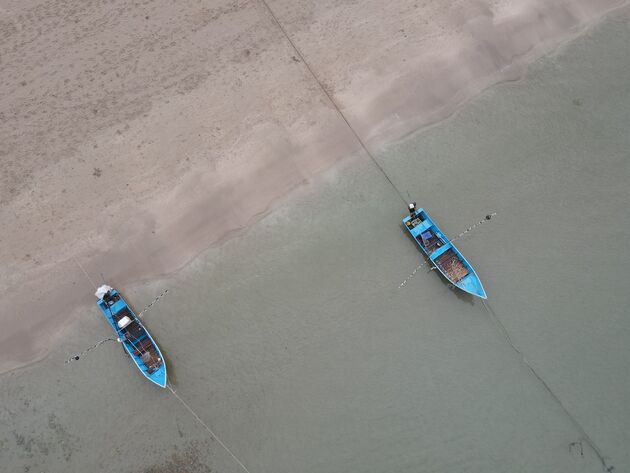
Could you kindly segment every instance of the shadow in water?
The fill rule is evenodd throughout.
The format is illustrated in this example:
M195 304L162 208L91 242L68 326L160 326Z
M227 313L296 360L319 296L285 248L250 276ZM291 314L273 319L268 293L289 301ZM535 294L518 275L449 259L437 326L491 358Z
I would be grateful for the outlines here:
M441 274L440 275L441 279L447 286L456 296L460 300L471 305L474 305L475 296L472 295L458 288L449 281Z

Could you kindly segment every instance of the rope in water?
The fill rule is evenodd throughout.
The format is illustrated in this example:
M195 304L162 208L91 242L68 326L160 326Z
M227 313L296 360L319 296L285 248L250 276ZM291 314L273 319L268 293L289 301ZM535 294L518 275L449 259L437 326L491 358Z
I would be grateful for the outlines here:
M246 473L250 473L246 466L242 462L218 437L200 417L196 413L177 393L172 387L169 382L166 386L173 395L191 414L202 427L209 433L212 438L218 442L221 446L232 458Z
M141 311L136 317L141 318L144 314L150 310L152 306L156 303L164 296L168 293L168 289L166 289L159 295Z
M65 361L65 363L70 363L71 361L75 361L80 359L80 357L97 348L104 343L108 341L117 341L117 338L115 338L109 337L98 342L85 350L79 353L72 356Z
M537 380L543 385L546 390L569 418L574 426L580 433L583 439L596 455L601 463L603 470L609 473L614 470L614 466L607 464L606 458L582 426L573 415L569 412L560 399L553 391L547 383L538 373L528 361L522 352L513 342L507 330L494 311L486 300L482 300L482 304L502 333L510 347L518 354L521 360L527 367ZM451 243L461 238L496 215L496 211L486 216L486 218L469 227L464 231L449 241ZM399 289L405 286L407 283L420 269L431 261L429 260L422 263L399 285ZM573 442L570 446L570 448L577 443ZM581 442L577 442L581 447Z
M514 352L518 354L521 360L539 382L543 385L546 390L569 418L574 426L580 433L583 439L590 448L594 451L600 462L604 471L609 473L614 470L614 466L607 464L606 459L601 451L575 417L569 412L560 399L553 391L546 381L542 378L528 361L521 350L514 344L507 330L494 311L487 300L482 300L482 304L499 329ZM574 445L575 441L570 446Z
M326 89L307 61L305 59L302 53L290 37L267 2L266 0L260 0L270 15L273 21L282 33L294 51L306 68L330 103L345 123L365 152L392 187L406 206L408 203L407 201L388 175L369 150L364 142L354 128L350 123L332 96Z

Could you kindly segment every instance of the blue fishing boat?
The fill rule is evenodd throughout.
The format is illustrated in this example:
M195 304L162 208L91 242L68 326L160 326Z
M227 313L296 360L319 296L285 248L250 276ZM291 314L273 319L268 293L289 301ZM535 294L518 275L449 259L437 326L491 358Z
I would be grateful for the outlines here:
M422 208L416 208L415 202L409 205L409 216L403 218L403 223L426 255L434 267L438 269L443 276L456 287L468 293L483 299L488 298L479 278L473 268L454 245L446 237Z
M159 348L139 319L117 291L110 286L104 285L97 289L95 294L98 300L97 304L109 323L117 334L118 339L135 364L145 377L162 388L166 387L167 375L165 362Z

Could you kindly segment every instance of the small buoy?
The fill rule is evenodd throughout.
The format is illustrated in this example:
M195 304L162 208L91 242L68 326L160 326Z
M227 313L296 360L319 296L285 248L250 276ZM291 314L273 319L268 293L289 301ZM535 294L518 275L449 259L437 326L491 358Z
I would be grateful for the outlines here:
M485 216L486 220L489 220L493 217L489 214Z
M77 354L74 358L75 360L79 360L80 358Z

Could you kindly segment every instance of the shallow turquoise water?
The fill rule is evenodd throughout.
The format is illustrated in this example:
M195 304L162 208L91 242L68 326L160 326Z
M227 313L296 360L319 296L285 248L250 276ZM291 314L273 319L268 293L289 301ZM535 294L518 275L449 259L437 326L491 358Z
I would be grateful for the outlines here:
M167 357L170 379L177 391L253 473L362 471L537 472L601 471L600 461L584 440L580 425L618 472L630 469L627 397L630 390L630 326L625 268L629 267L630 99L630 23L627 18L610 19L590 33L534 65L525 80L491 88L450 119L388 148L378 158L394 183L426 209L447 233L456 235L491 211L498 216L457 243L485 283L491 307L527 360L563 404L565 411L515 352L482 304L451 290L435 273L418 272L402 290L398 287L422 259L399 223L406 208L368 159L352 158L293 196L262 221L220 247L211 249L175 277L121 290L138 310L166 287L170 293L147 315L146 322ZM67 356L110 334L94 305L62 346L43 362L0 378L0 460L5 471L236 472L240 469L168 391L157 390L137 373L115 344L106 344L75 363L64 364ZM582 441L583 455L571 444Z

